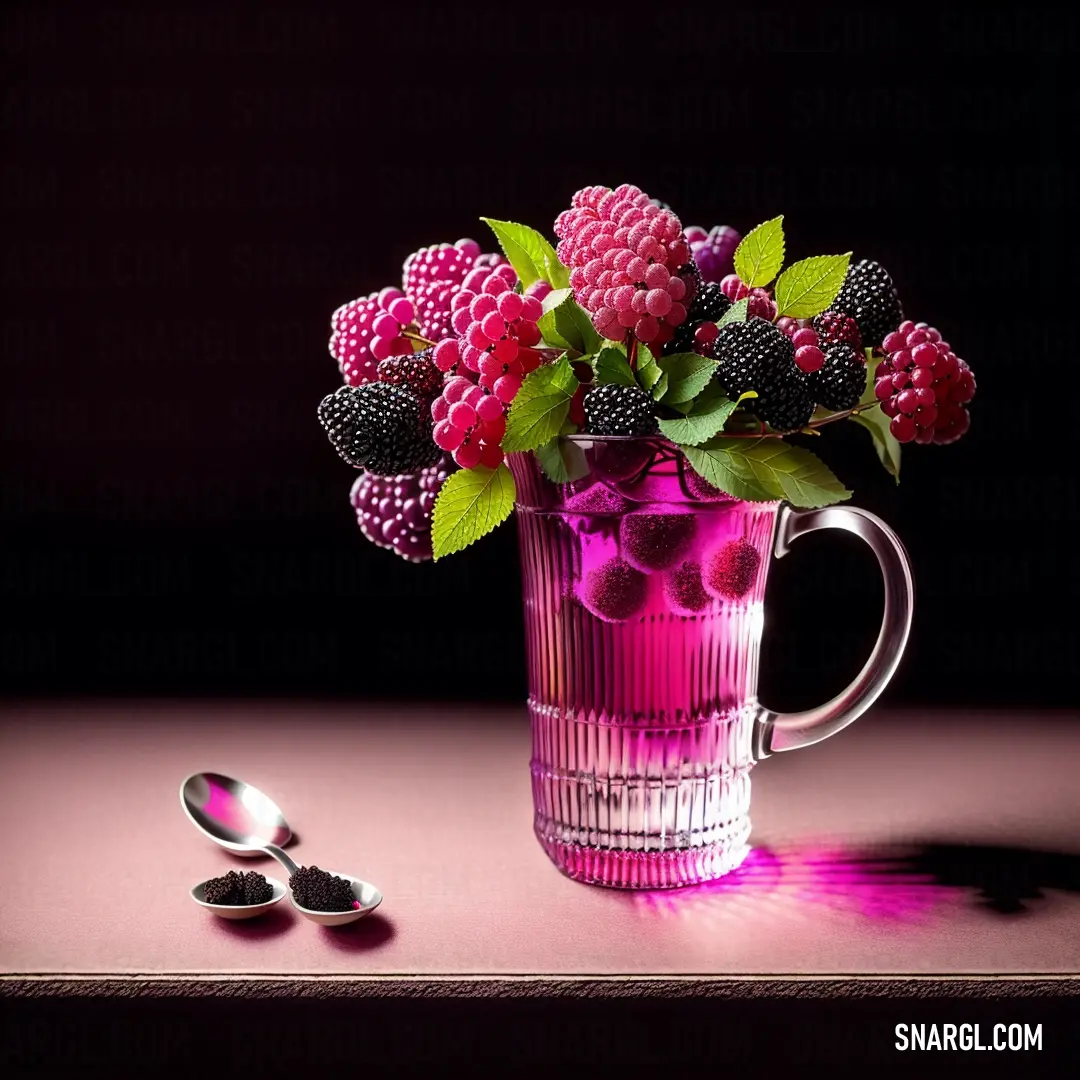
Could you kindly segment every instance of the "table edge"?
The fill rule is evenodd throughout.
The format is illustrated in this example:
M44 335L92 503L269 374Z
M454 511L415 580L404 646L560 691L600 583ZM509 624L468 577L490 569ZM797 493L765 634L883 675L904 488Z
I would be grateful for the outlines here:
M836 1000L862 998L949 999L996 999L1080 997L1080 974L988 974L808 975L786 974L750 975L652 975L630 976L580 975L393 975L356 977L351 975L173 974L8 974L0 976L0 998L67 999L194 998L282 999L289 998L613 998L770 998Z

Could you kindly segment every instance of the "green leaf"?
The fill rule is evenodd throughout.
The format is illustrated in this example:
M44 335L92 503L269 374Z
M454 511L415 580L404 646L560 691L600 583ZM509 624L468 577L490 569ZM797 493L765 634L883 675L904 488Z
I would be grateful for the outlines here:
M536 369L525 378L510 408L506 430L501 445L505 452L536 450L558 435L567 417L571 400L579 385L568 359L565 355L556 363L544 365Z
M451 474L444 484L434 504L432 518L432 535L433 555L435 560L461 550L492 531L509 517L514 505L515 491L513 477L504 462L496 469L479 466L473 469L461 469Z
M696 353L691 352L672 354L660 357L656 362L664 373L669 377L666 391L656 399L672 405L693 400L709 383L716 368L716 361Z
M875 388L876 370L883 357L879 355L875 355L871 349L866 349L866 387L858 405L871 405L877 403Z
M542 234L528 226L512 222L495 220L486 217L481 218L494 232L504 253L516 272L523 287L527 287L537 280L546 280L557 290L569 285L569 272L559 261L552 245Z
M699 447L683 446L683 451L691 465L704 479L736 498L754 502L785 500L795 507L812 508L833 504L849 498L852 493L844 487L827 466L811 452L778 439L765 437L756 440L719 437Z
M748 297L745 297L735 302L721 318L717 324L718 328L731 323L747 321L748 307Z
M636 367L638 379L645 390L653 391L660 380L663 373L648 347L638 341L637 346Z
M571 289L567 288L554 291L546 296L542 305L544 312L538 322L544 341L557 348L570 349L582 354L592 354L602 347L603 340L595 329L588 315L576 302Z
M636 387L638 383L623 351L612 346L601 350L592 360L598 386L612 383Z
M568 439L556 438L538 448L535 452L538 460L546 476L555 483L570 483L583 478L589 473L589 465L583 449L577 444Z
M757 396L756 392L751 391L744 394L736 401L732 401L721 394L703 394L698 397L690 411L682 418L659 421L660 430L671 441L684 446L699 446L716 436L723 428L731 414L742 401Z
M853 414L848 418L868 430L872 437L875 449L882 464L888 473L899 483L901 455L901 445L889 430L890 420L878 407L859 413Z
M669 381L668 373L661 370L660 376L652 389L652 394L655 401L659 402L668 391Z
M795 318L809 318L826 310L840 291L847 273L851 252L842 255L818 256L798 261L787 268L776 282L774 298L778 308L778 316L789 316Z
M785 249L783 226L783 214L759 225L744 237L734 252L734 268L740 279L750 288L764 286L773 280L783 264Z

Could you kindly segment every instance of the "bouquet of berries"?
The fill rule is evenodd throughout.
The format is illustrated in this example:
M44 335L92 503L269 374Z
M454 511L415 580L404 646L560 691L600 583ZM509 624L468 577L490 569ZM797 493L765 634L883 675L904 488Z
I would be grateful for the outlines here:
M348 303L333 314L330 347L345 383L319 404L319 420L340 457L362 471L350 495L362 530L371 541L413 561L437 558L468 546L503 522L513 510L516 489L504 454L533 451L548 478L559 484L581 480L585 457L569 436L652 437L674 444L704 483L745 501L786 501L799 508L829 505L852 495L816 455L785 438L847 418L868 430L882 464L898 482L901 443L948 444L966 433L976 381L935 327L905 319L896 287L880 263L843 254L808 257L786 265L782 215L741 236L729 226L685 228L671 209L631 185L582 188L553 223L557 246L529 226L485 218L502 251L485 254L473 239L421 249L405 259L402 284Z

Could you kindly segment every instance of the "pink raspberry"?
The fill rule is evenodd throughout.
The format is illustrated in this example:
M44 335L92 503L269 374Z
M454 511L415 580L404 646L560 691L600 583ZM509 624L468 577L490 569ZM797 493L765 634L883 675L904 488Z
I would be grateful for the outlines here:
M405 329L388 309L393 305L398 314L412 314L412 307L399 290L389 287L350 302L337 309L331 317L332 332L329 343L329 351L337 362L345 383L354 386L378 380L377 369L380 361L389 357L413 353L413 343L401 333ZM409 312L398 303L404 300Z
M671 339L675 327L686 320L686 283L677 275L690 259L690 250L679 219L670 211L657 206L637 186L623 184L613 190L600 187L583 188L572 197L571 208L557 215L554 231L559 241L556 254L571 271L571 283L577 302L589 312L598 331L610 340L624 340L631 331L643 342L660 343Z
M906 320L893 332L886 336L882 345L885 355L875 374L875 394L884 413L891 418L890 431L899 442L948 444L959 438L969 429L970 417L966 407L976 393L975 379L968 365L956 356L939 331L927 324Z

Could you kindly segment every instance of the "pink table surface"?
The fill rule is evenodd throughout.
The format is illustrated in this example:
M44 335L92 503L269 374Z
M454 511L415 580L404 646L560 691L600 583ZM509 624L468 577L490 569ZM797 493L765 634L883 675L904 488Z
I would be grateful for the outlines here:
M45 977L351 978L390 979L501 977L757 977L1026 975L1053 978L1080 976L1080 894L1050 889L1013 917L981 907L973 890L939 885L912 874L872 872L863 856L892 857L900 846L927 841L1004 845L1080 855L1080 725L1065 718L1013 715L966 717L875 711L827 744L765 760L754 772L754 852L743 870L720 884L674 892L644 894L593 889L561 877L532 837L525 709L439 710L388 706L206 703L8 705L0 715L0 810L5 834L0 876L0 976L10 984ZM225 923L197 907L187 895L192 884L240 865L283 877L269 860L239 860L198 835L179 809L178 788L184 776L201 768L243 777L278 801L297 835L293 858L365 877L382 888L386 900L374 916L336 932L307 923L282 903L271 917L247 923Z

